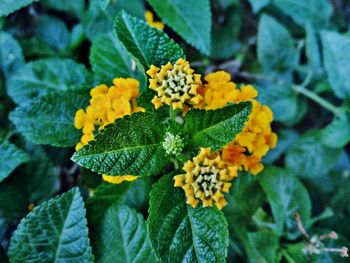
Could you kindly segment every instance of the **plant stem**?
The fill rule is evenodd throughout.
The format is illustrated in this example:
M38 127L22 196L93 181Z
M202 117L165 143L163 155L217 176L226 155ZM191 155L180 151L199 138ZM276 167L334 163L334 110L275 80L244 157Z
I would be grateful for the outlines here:
M335 115L339 115L341 110L337 107L327 101L313 92L307 89L303 86L299 85L293 85L292 88L298 93L302 94L330 111Z

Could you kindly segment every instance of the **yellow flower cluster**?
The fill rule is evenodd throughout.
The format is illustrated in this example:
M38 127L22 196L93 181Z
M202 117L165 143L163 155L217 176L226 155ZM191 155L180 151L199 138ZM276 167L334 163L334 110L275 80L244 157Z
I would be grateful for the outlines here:
M175 187L181 187L185 192L187 199L187 204L188 204L195 208L201 199L203 207L206 207L215 205L221 210L227 203L223 194L224 192L228 193L232 184L231 182L234 177L237 177L237 167L233 166L227 166L226 162L222 160L221 156L218 154L212 154L210 148L201 148L199 155L188 161L184 164L183 169L186 173L177 175L174 177L175 183Z
M147 10L144 15L145 15L146 22L147 22L149 26L156 28L160 30L163 30L164 28L164 24L162 22L158 21L154 21L154 16L152 12L148 10Z
M76 112L74 122L76 129L82 129L83 133L81 140L76 146L77 151L89 142L94 139L94 133L96 129L101 130L108 124L113 123L116 119L121 118L126 115L132 114L133 112L144 111L144 109L137 106L136 100L139 95L139 84L138 80L130 78L117 78L113 80L113 85L109 87L103 84L91 89L90 94L91 95L90 104L86 109L80 109ZM126 176L111 176L103 174L103 180L116 184L125 181L131 181L136 179L139 177L130 175Z
M91 89L90 94L91 95L90 104L86 109L79 109L75 114L74 124L77 129L82 129L83 135L80 142L75 146L77 151L90 141L94 139L94 132L98 126L99 130L103 129L106 125L112 123L117 119L134 112L143 111L143 108L137 107L136 99L139 95L139 84L138 80L130 78L125 79L123 78L117 78L113 80L113 86L109 87L103 84Z
M168 64L164 65L159 68L153 65L151 67L146 73L152 78L148 79L150 83L149 88L157 92L157 95L153 98L152 102L157 109L165 104L171 106L175 111L176 109L183 110L187 107L199 104L203 100L202 96L198 94L197 89L202 85L201 80L201 75L197 74L194 74L194 70L190 68L189 62L181 58L180 57L174 65L169 62Z
M263 165L261 162L262 157L265 156L270 149L275 147L277 142L277 135L271 131L271 123L273 120L273 114L271 110L268 106L262 104L255 99L258 95L257 89L250 85L242 85L239 90L234 82L232 82L229 74L223 71L219 71L205 76L206 83L199 91L205 100L197 107L209 110L216 109L226 106L229 103L236 103L244 101L252 101L253 107L252 112L244 129L234 140L222 148L222 158L231 165L241 167L255 175L263 170Z

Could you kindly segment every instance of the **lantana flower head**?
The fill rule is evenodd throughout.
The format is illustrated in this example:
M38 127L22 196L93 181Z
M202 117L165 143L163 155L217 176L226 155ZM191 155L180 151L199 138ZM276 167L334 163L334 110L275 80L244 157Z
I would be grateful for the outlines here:
M224 197L224 192L228 193L232 184L231 182L233 178L237 176L237 167L233 166L227 166L226 162L222 160L221 156L218 154L212 154L210 148L201 148L199 155L188 161L184 164L183 169L186 173L177 175L174 178L175 182L174 187L181 187L185 192L188 204L195 208L201 200L203 207L213 206L214 205L221 209L227 204L227 202Z
M195 74L193 69L190 68L189 62L181 58L174 64L169 63L159 68L153 65L151 67L147 72L150 77L149 81L150 83L149 88L157 92L152 101L156 109L157 109L165 104L171 106L175 110L183 110L184 108L199 104L203 98L197 91L201 84L201 75Z

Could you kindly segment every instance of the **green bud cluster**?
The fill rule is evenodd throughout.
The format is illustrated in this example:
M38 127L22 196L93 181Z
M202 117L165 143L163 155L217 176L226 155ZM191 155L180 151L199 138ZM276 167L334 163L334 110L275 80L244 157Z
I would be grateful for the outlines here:
M167 154L172 155L176 155L180 154L183 150L184 146L185 146L184 141L179 135L175 135L169 132L167 132L165 136L165 138L162 144L163 147Z

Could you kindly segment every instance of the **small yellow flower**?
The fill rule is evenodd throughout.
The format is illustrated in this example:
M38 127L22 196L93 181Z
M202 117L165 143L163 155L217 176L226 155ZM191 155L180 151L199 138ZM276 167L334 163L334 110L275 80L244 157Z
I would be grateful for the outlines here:
M177 175L174 178L175 183L174 184L175 187L181 187L185 192L187 199L187 204L188 204L195 208L201 200L203 207L206 207L215 205L221 210L227 203L223 194L224 192L228 193L232 184L231 182L234 177L237 177L237 168L233 166L228 166L221 158L220 154L211 154L211 148L201 148L199 155L186 162L183 169L186 173Z
M154 21L154 16L152 12L148 10L146 10L144 15L147 23L148 23L149 26L156 28L160 30L163 30L164 29L164 25L163 23L158 21Z
M138 177L138 176L127 175L125 176L111 176L104 174L103 173L102 177L104 181L114 184L119 184L125 181L133 181L139 178Z
M180 57L174 65L169 62L168 64L164 65L159 69L153 65L151 67L146 73L151 77L149 88L157 92L157 95L153 98L152 102L157 109L165 104L171 106L175 110L182 110L186 107L199 104L202 100L202 96L198 94L197 90L201 84L200 75L198 74L194 74L194 70L190 68L189 62L181 58Z

